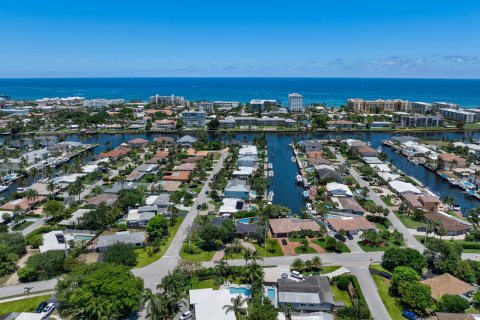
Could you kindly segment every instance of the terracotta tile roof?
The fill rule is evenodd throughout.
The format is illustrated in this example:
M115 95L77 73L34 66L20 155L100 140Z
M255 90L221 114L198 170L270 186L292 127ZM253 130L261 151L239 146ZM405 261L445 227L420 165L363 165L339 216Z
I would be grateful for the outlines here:
M465 294L475 289L469 284L447 273L441 275L428 279L421 281L422 283L427 285L431 287L432 293L433 298L437 299L446 294L457 295Z
M472 227L466 224L457 221L444 215L437 212L426 212L424 215L426 220L433 221L439 221L443 226L447 232L452 231L456 232L457 231L470 230Z
M329 218L325 219L327 223L331 225L333 229L338 231L343 229L348 232L351 231L364 230L368 230L375 229L375 225L363 217L340 217L338 218Z
M422 208L423 206L421 202L419 201L417 196L412 194L407 194L409 193L403 195L403 196L405 199L412 207L417 208Z
M119 149L115 149L108 152L104 152L100 153L99 157L102 158L109 158L109 157L113 158L117 158L127 154L132 150L128 148L117 148Z
M170 181L188 181L190 174L190 172L188 171L168 171L164 173L163 180Z
M272 233L277 234L285 233L298 232L304 230L311 230L316 232L320 231L320 226L313 220L307 219L282 218L284 219L270 219L269 224L270 222L270 226Z
M456 161L459 163L461 163L467 161L463 158L457 156L453 154L447 153L442 153L437 156L443 161L446 162L451 162Z
M160 150L159 152L158 150L154 157L163 158L167 158L169 155L169 151L167 150Z
M307 158L319 158L323 156L323 153L320 151L310 151L305 154L307 154Z
M167 143L174 142L174 138L170 137L167 137L162 136L158 137L155 137L153 141L158 143L167 142Z
M191 171L195 170L196 166L197 166L196 163L183 163L183 164L176 166L175 166L173 170L176 171Z
M170 192L172 192L180 189L180 187L182 184L182 182L180 181L161 181L162 189L163 190Z
M35 200L31 201L27 200L27 198L23 198L14 200L7 203L1 206L0 207L1 210L13 211L18 206L20 209L25 210L30 208L33 204L38 203L43 201L47 198L43 196L38 196Z
M128 143L131 144L146 144L150 141L140 138L134 138L136 139L129 140Z
M372 148L368 146L362 146L358 148L357 149L360 154L369 153L375 153L376 155L377 151Z

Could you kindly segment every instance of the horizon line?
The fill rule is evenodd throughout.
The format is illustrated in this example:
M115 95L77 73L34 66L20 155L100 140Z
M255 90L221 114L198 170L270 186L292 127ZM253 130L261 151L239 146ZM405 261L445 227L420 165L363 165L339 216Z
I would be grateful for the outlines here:
M394 80L398 79L411 80L480 80L480 78L467 78L451 77L453 78L443 77L382 77L360 76L359 77L353 76L340 77L328 76L82 76L78 77L68 76L66 77L0 77L0 80L37 80L60 79L133 79L198 79L202 78L219 79L381 79Z

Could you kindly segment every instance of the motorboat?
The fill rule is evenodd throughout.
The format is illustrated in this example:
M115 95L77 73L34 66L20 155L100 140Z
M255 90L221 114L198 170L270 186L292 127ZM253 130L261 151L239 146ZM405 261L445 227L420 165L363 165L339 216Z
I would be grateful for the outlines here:
M268 163L268 166L267 164L268 169L272 169L273 168L273 164L272 163Z
M274 171L272 170L271 169L268 173L268 177L272 178L273 176L274 178Z
M296 182L298 183L302 183L303 180L301 175L297 175L296 178Z
M311 203L307 203L306 205L306 209L309 211L312 211L312 204Z
M309 198L309 192L306 190L304 190L303 193L303 197L305 198Z
M272 202L273 201L274 193L273 191L269 191L267 197L269 202Z
M0 193L4 192L4 191L8 190L9 186L7 185L0 185Z
M296 160L296 159L293 155L291 158L292 163L293 162L297 161Z

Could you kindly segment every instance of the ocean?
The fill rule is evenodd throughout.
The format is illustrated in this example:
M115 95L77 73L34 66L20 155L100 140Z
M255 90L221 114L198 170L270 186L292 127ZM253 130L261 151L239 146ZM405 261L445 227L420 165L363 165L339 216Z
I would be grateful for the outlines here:
M127 100L147 100L149 96L157 94L183 96L189 100L231 100L243 102L247 102L253 99L275 99L286 105L288 93L297 92L303 94L305 99L305 103L322 102L330 106L339 106L346 103L348 98L382 99L403 99L427 102L443 101L457 103L464 107L480 107L480 80L474 79L391 79L369 78L58 78L56 79L0 79L0 96L8 96L14 99L35 99L49 97L81 96L87 98L123 98Z

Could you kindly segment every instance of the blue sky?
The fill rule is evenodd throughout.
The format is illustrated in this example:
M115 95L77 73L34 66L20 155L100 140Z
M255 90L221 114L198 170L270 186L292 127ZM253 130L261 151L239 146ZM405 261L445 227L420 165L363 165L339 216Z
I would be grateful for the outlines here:
M363 0L309 0L291 1L251 0L233 1L147 0L131 1L89 0L75 1L1 0L0 5L0 38L2 42L0 53L0 77L71 77L162 76L273 76L344 77L421 77L444 78L480 78L480 0L415 0Z

